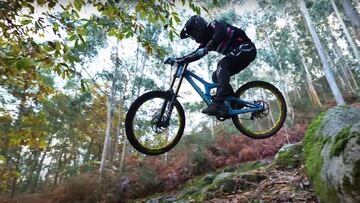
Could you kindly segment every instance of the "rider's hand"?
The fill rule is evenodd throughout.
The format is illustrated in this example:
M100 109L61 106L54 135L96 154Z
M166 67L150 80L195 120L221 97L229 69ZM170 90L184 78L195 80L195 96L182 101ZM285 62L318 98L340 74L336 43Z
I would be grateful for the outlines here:
M164 63L165 64L174 65L175 62L175 58L171 57L170 57L166 59Z

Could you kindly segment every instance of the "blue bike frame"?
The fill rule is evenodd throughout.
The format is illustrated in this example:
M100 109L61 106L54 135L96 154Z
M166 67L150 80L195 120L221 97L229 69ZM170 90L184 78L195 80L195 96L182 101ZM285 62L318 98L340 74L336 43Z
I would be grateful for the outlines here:
M180 78L180 82L179 83L176 91L176 95L177 95L183 78L185 78L206 103L208 105L212 104L211 93L210 95L211 89L216 88L219 86L217 83L211 83L207 82L198 76L194 73L186 69L188 64L184 65L179 65L175 74L175 77L172 83L171 87L171 89L174 84L175 78ZM231 117L232 116L245 113L253 112L263 110L264 107L262 105L251 102L246 101L233 97L227 97L225 101L225 104L228 108L228 113ZM248 107L237 110L232 108L231 105L232 102L236 102L246 107ZM203 84L204 86L205 91L204 91L195 83L194 79Z

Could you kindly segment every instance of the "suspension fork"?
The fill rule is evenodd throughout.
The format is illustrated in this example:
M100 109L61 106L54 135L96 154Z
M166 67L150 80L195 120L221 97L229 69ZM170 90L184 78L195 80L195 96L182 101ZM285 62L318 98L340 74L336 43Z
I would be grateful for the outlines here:
M184 77L185 77L185 75L188 64L186 64L183 66L178 65L173 77L169 90L166 92L171 95L170 96L171 99L169 100L165 100L162 106L158 124L161 123L167 127L169 125L170 119L171 114L174 106L174 102L177 97L179 91ZM178 77L180 78L179 82L175 91L174 93L173 88L175 82ZM166 108L167 110L165 116L165 120L163 121L162 122L163 118ZM180 68L181 67L182 67L181 72L181 74L178 73Z

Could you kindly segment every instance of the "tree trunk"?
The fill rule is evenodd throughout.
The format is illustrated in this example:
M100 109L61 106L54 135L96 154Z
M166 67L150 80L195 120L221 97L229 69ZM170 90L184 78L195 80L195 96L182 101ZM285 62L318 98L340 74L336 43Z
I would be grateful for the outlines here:
M112 116L111 114L112 110L113 96L113 91L112 89L110 95L107 96L108 99L107 100L107 123L106 133L104 141L103 149L102 154L100 166L100 177L101 179L104 175L105 167L106 167L106 163L110 149L111 141L111 128L112 122L111 120ZM115 88L113 87L113 85L111 89Z
M335 56L334 55L335 59L334 60L330 60L330 63L332 67L337 67L335 71L334 71L342 88L343 91L352 92L353 92L353 88L351 83L349 79L345 73L343 69L343 65L342 64L338 65L339 58L336 55L334 49L332 49L332 51ZM330 55L326 54L326 57L327 55L329 59L331 58Z
M309 90L311 99L313 104L317 106L322 107L322 104L316 91L311 78L310 73L307 66L305 62L305 59L300 49L299 52L298 52L300 56L301 60L302 63L306 73L306 80Z
M101 179L104 175L105 170L106 166L106 163L109 157L109 153L111 152L111 139L112 119L112 112L115 94L115 89L118 81L120 77L119 72L120 65L119 52L119 40L117 41L116 50L116 58L113 77L112 79L112 83L109 96L108 94L107 97L107 101L108 105L107 112L107 125L103 148L100 165L100 177Z
M118 117L117 130L115 138L115 143L113 155L111 157L111 163L115 160L117 160L119 156L117 154L118 148L117 150L119 143L120 145L119 141L121 138L121 133L123 126L122 124L124 119L123 118L124 111L123 110L123 104L121 101L119 104L119 113Z
M356 44L355 43L348 30L342 18L334 1L335 0L331 0L332 5L336 15L339 21L341 26L343 29L348 42L349 42L350 45L359 64L360 64L360 53L358 49Z
M297 99L300 100L301 98L301 97L299 89L297 87L295 88Z
M62 166L62 156L63 154L64 153L60 152L58 160L58 165L56 170L54 179L54 183L53 187L54 187L58 184L59 174L60 171Z
M360 17L359 15L353 6L351 0L342 0L343 8L349 20L353 26L360 30Z
M344 57L341 52L339 47L335 42L334 45L334 50L337 56L341 61L342 68L345 68L344 73L345 71L345 73L349 79L353 84L355 87L355 89L359 89L359 86L358 86L351 69L348 63L344 58ZM334 39L331 40L334 41Z
M91 135L90 139L90 143L89 143L87 151L84 157L83 163L87 163L89 161L91 152L91 150L94 140L93 142L93 138Z
M11 195L9 196L13 197L15 196L16 188L17 185L16 184L18 179L15 175L12 180L11 193ZM17 155L15 165L15 172L17 172L19 168L20 162L20 152L18 152Z
M31 164L31 166L27 167L29 171L28 173L27 188L26 190L31 193L31 192L35 191L33 190L34 182L34 172L36 172L38 167L39 162L39 158L41 153L39 149L36 149L33 156L35 158L31 159L34 161Z
M48 147L44 152L41 159L36 172L35 176L34 185L32 189L31 188L31 192L35 192L37 190L38 186L39 178L40 178L40 174L42 170L43 165L48 149L47 151Z
M127 144L127 140L125 134L124 129L122 129L123 139L123 143L121 155L119 170L121 174L122 172L124 167L125 157L126 150Z
M20 97L20 101L18 117L15 123L15 127L16 126L19 128L21 128L22 118L26 113L26 98L25 94L22 94ZM21 159L21 155L22 147L20 146L18 146L15 150L16 161L13 163L15 166L14 172L18 172L20 164ZM14 176L12 179L11 187L11 191L10 196L13 197L14 197L16 190L17 185L18 177ZM24 92L28 89L29 85L26 81L23 88L24 89L23 93ZM22 143L22 138L21 141Z
M343 80L339 80L343 83L344 90L347 90L349 86L351 92L353 92L353 86L349 77L349 76L345 70L344 66L348 65L345 62L344 65L341 61L342 57L342 54L339 54L337 50L339 49L337 45L336 41L332 35L330 34L329 34L331 39L327 39L327 43L329 44L332 43L333 45L332 49L331 47L330 49L333 54L335 58L332 63L334 67L340 67L340 71L338 68L338 74L339 76L344 75L342 76L346 79L345 80L341 78ZM332 33L331 32L329 26L326 26L328 33ZM340 61L340 65L339 63ZM341 74L340 72L341 70Z
M267 31L265 31L265 35L267 43L268 43L271 50L271 51L275 57L275 59L279 72L280 70L281 79L279 76L279 81L282 81L282 84L280 88L281 88L285 97L284 97L288 107L292 108L292 106L290 100L288 96L288 92L286 87L288 86L287 81L287 80L283 78L285 75L283 71L282 64L279 59L275 48L272 42L271 41Z
M299 5L305 19L306 24L310 32L314 42L319 55L322 63L325 75L326 78L329 84L336 101L337 105L341 105L345 104L344 100L340 91L337 85L334 77L332 72L329 67L326 56L325 55L324 49L316 32L312 24L312 22L309 14L306 7L304 0L298 0Z
M267 31L265 31L265 34L266 40L270 47L271 51L275 57L276 63L278 68L280 72L280 76L277 72L278 79L280 82L281 83L280 88L282 91L283 92L285 101L287 105L288 115L291 117L289 118L294 118L294 112L295 112L290 101L286 87L288 86L287 81L288 80L284 79L285 75L283 71L282 65L279 59L275 48L272 42L271 41ZM286 121L284 124L285 134L287 138L287 140L289 140L287 130L285 129L287 124ZM294 120L290 119L291 123L293 123L293 121Z
M320 100L316 90L312 82L310 72L306 64L304 55L303 55L302 51L294 38L292 34L289 35L291 36L298 54L303 66L305 71L306 81L307 85L309 89L309 95L313 104L317 106L322 107L322 104ZM286 21L286 24L289 29L291 33L295 33L294 32L293 28L289 25L288 21Z
M110 164L113 165L113 162L116 161L118 156L116 155L119 153L117 153L119 142L118 142L120 137L120 133L121 121L121 115L119 115L118 120L116 132L114 140L114 145L113 150L110 156ZM120 112L119 114L121 114Z
M147 56L145 56L143 62L142 61L142 66L140 72L139 71L140 75L137 87L137 95L136 93L137 97L135 98L138 98L140 94L142 79L144 74L144 70L147 59Z

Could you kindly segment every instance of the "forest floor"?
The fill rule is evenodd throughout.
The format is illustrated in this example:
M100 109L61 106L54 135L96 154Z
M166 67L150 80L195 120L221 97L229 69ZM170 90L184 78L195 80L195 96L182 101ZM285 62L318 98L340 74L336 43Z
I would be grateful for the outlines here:
M238 189L235 194L227 195L209 200L206 202L221 203L225 203L260 202L317 202L316 198L313 192L308 179L304 171L303 167L297 169L291 170L259 170L254 173L260 174L265 178L259 182L248 180L244 183L252 186L245 189ZM239 181L238 186L240 188L245 184Z
M305 170L303 163L299 163L301 166L291 167L278 166L275 161L261 160L262 161L249 162L230 167L226 167L217 171L193 178L177 189L171 192L153 195L149 198L133 200L137 202L155 203L162 202L200 202L223 203L274 202L317 202L317 200L307 176Z

